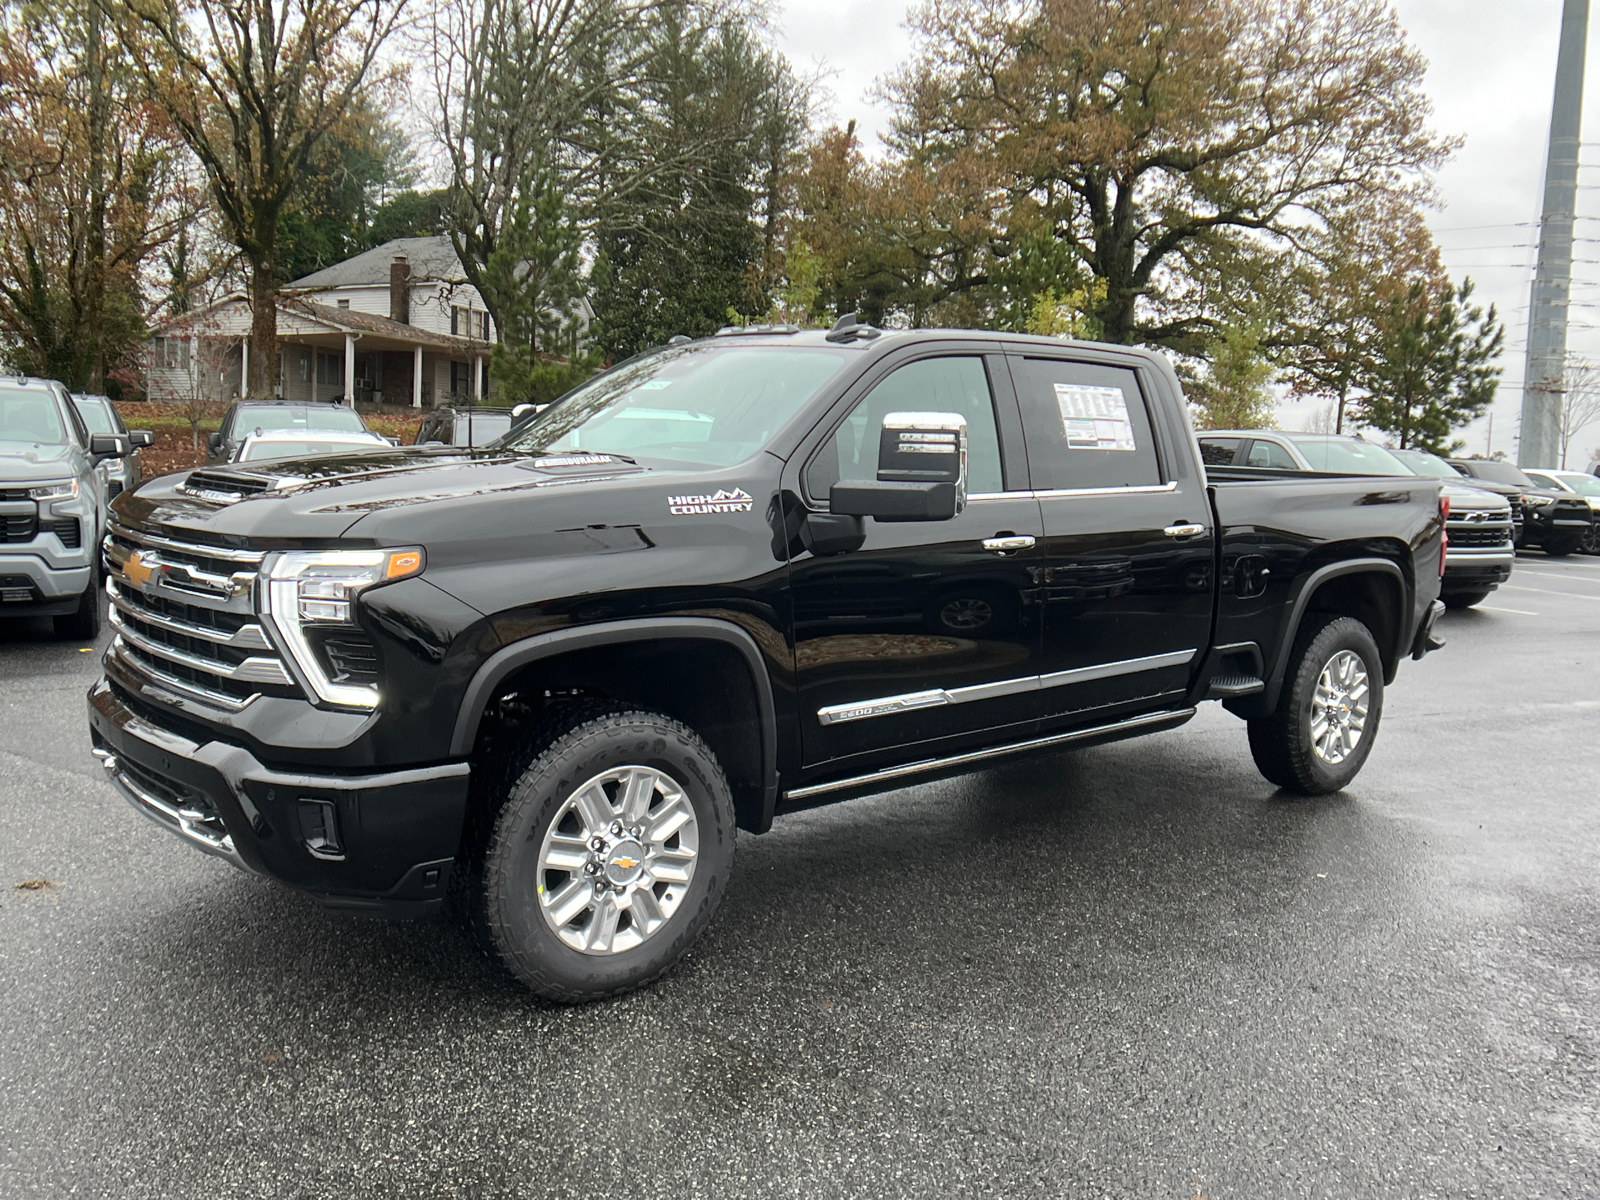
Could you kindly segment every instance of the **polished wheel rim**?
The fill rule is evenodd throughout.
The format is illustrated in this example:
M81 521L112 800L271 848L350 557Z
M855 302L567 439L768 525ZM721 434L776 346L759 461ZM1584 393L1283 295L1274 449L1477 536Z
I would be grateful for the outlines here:
M992 619L993 611L989 602L980 598L963 598L948 601L940 611L941 620L946 627L953 629L971 630L984 626Z
M540 909L548 926L567 946L584 953L603 956L634 949L665 927L684 900L696 867L699 829L691 802L680 785L662 770L629 764L601 772L576 789L562 805L543 840L538 859Z
M1317 757L1332 766L1341 763L1355 751L1363 735L1368 713L1370 686L1364 660L1352 650L1341 650L1332 656L1323 668L1313 697L1310 732Z

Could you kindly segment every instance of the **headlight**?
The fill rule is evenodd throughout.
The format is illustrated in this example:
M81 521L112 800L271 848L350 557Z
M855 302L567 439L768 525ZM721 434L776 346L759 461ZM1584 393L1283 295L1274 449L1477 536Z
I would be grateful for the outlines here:
M40 501L69 499L76 498L79 494L79 485L76 479L51 483L30 487L28 493L31 498Z
M1521 498L1525 508L1541 509L1556 504L1556 498L1547 496L1525 495Z
M386 550L300 551L280 553L269 568L262 609L323 702L372 710L379 700L376 682L351 682L352 674L341 665L362 657L358 644L363 640L354 620L354 607L362 589L421 573L425 558L420 547ZM330 641L341 630L348 632Z

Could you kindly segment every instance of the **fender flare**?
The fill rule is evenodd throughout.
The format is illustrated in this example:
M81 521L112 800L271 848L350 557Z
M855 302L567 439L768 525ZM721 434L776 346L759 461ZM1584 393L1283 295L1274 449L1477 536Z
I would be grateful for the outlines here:
M1404 611L1408 594L1404 572L1390 559L1370 557L1342 561L1319 568L1306 577L1295 597L1283 635L1259 700L1261 711L1269 712L1276 707L1296 637L1311 599L1323 584L1333 579L1350 575L1376 573L1392 577L1397 584L1402 608L1399 614L1397 645L1394 649L1396 662L1403 655L1401 647L1409 645L1409 636L1413 623L1412 615Z
M778 793L776 708L769 673L757 643L747 631L730 621L701 617L654 617L601 622L537 635L502 646L478 667L466 689L458 711L450 748L451 757L469 757L475 745L482 712L497 688L510 674L538 660L593 647L671 638L715 641L735 648L744 659L756 698L760 731L761 809L748 826L756 833L769 829Z

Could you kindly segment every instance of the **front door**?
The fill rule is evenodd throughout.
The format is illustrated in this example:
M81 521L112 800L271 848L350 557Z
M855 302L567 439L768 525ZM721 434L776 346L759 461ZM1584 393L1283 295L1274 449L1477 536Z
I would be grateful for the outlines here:
M1009 359L1025 429L1030 472L1041 505L1047 546L1047 577L1040 597L1043 608L1042 695L1048 698L1051 724L1073 724L1166 704L1186 689L1208 645L1212 607L1213 530L1204 483L1192 469L1177 470L1176 458L1185 448L1163 444L1139 373L1127 367L1017 354Z
M891 411L960 412L968 423L968 503L952 520L896 523L865 521L866 541L857 551L820 557L804 553L792 560L797 676L804 762L864 765L885 756L897 759L935 753L980 731L1033 729L1039 714L1035 684L1040 637L1036 592L1043 566L1040 506L1026 489L1014 408L1008 421L998 421L991 373L1008 383L1003 357L944 353L888 365L886 374L864 380L860 396L803 467L800 483L809 507L825 510L830 486L840 479L871 479L876 476L880 421Z

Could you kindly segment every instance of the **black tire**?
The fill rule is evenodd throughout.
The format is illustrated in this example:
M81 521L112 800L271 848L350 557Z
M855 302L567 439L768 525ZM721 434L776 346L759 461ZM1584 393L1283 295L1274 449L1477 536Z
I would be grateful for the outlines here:
M485 945L508 971L539 996L562 1003L579 1003L619 994L652 982L673 966L704 931L725 892L734 851L735 825L731 793L719 763L704 742L688 727L661 714L588 704L550 718L504 762L464 878L469 914ZM569 800L598 775L624 767L643 767L671 778L692 810L699 838L691 877L676 903L664 922L632 948L590 954L563 941L542 910L552 871L540 871L541 846L565 811ZM581 880L575 868L558 885ZM587 919L598 920L598 908Z
M72 613L54 617L53 622L54 631L57 637L69 640L92 642L98 638L101 632L102 610L106 602L98 568L92 568L89 586L80 597L77 609Z
M1368 629L1356 619L1328 614L1310 614L1298 632L1277 706L1270 716L1248 722L1248 735L1252 756L1262 775L1281 788L1307 795L1322 795L1340 790L1355 778L1371 751L1381 718L1383 697L1383 668L1377 646ZM1358 741L1339 762L1330 762L1318 752L1311 733L1313 700L1324 668L1345 651L1353 652L1365 669L1367 710Z
M1455 592L1441 594L1440 598L1447 608L1459 610L1473 607L1489 597L1493 589Z
M1600 555L1600 525L1592 524L1581 534L1578 549L1583 553L1590 555Z

